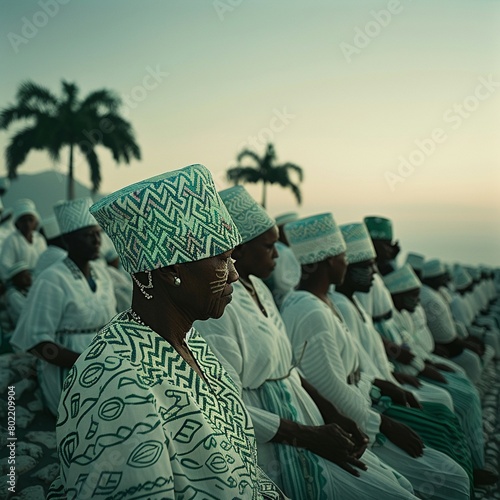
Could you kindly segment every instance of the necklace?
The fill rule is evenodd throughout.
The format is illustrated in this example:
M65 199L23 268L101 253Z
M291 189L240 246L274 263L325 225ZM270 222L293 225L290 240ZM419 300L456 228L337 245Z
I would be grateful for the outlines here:
M143 326L147 326L139 315L131 308L127 309L127 313L131 316L134 321ZM184 349L189 349L189 347L187 343L185 338L183 338L180 347ZM169 341L166 339L173 347L175 345Z

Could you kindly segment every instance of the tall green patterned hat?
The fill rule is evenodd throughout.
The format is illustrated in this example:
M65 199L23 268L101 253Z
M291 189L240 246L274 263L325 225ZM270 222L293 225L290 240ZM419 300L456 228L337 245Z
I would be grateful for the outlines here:
M383 217L375 216L368 216L364 218L364 222L372 239L388 240L392 241L393 237L393 231L392 224L391 220Z
M423 267L424 261L425 263L425 258L423 255L411 252L407 254L406 263L410 265L413 269L417 271L421 271Z
M473 279L469 272L462 266L459 265L454 268L452 276L456 289L460 291L465 289L473 283Z
M352 264L376 258L376 253L365 223L349 223L340 226L341 231L347 247L347 251L346 253L349 264Z
M60 234L67 234L86 227L99 225L94 217L89 211L89 209L92 205L92 200L88 197L71 200L58 202L53 208L60 231Z
M242 238L241 243L245 243L257 237L276 225L276 222L269 216L264 208L253 199L243 186L238 185L219 192L220 195Z
M288 213L281 214L275 217L275 222L277 226L283 226L288 223L296 221L300 218L297 212L286 212Z
M409 264L405 264L404 266L382 277L387 288L391 294L397 294L421 288L421 283L417 276Z
M190 262L221 254L240 244L240 236L225 206L217 193L211 174L205 166L197 164L156 176L131 185L107 196L91 207L90 211L113 242L125 270L131 273L155 269L178 263Z
M439 259L433 259L424 262L422 269L422 278L432 278L440 276L446 274L446 269L443 264Z
M288 223L284 227L284 231L291 248L298 261L302 264L308 264L320 262L329 257L338 255L346 251L346 245L339 229L335 222L331 213L324 213Z

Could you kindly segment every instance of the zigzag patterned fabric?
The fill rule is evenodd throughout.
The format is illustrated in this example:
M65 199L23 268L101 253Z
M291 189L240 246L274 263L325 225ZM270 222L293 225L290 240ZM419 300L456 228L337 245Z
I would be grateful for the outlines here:
M235 186L233 187L219 192L219 193L238 229L242 238L242 243L245 243L257 237L276 225L276 221L267 214L266 210L253 199L243 186Z
M119 315L95 337L91 345L80 357L65 380L59 411L57 430L62 482L69 498L93 498L100 495L109 499L136 498L194 498L243 499L282 498L278 488L258 469L256 445L251 419L238 393L238 389L200 335L194 330L189 339L189 347L206 378L202 379L168 342L148 327L134 322L125 311Z
M301 264L310 264L320 262L329 257L338 255L346 251L346 246L341 233L331 213L320 214L285 224L284 229L287 238L294 255Z
M352 264L376 258L376 253L372 241L365 224L363 223L352 223L350 224L345 224L340 226L341 231L345 241L347 248L346 254L349 264Z
M53 209L60 229L60 234L66 234L90 226L97 226L98 224L95 218L88 212L93 202L90 198L81 198L76 200L63 201L56 204Z
M130 273L151 270L174 264L195 261L223 253L240 244L240 236L226 208L218 195L210 172L202 165L196 164L150 178L124 188L100 200L89 209L113 242L125 270Z

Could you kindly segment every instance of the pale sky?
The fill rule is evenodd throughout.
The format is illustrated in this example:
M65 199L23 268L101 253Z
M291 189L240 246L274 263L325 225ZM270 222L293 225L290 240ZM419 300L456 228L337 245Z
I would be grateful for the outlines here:
M149 0L60 0L16 1L0 0L1 65L0 108L12 103L19 83L29 78L59 94L61 78L78 84L82 95L103 87L114 90L124 98L123 114L132 122L143 154L143 161L116 167L108 151L97 149L102 166L102 192L109 192L152 175L193 163L202 163L211 169L220 188L227 187L224 173L244 146L263 154L267 140L274 142L279 161L296 163L304 169L303 205L298 208L290 191L272 186L267 194L270 215L297 209L302 216L331 210L338 224L360 220L366 215L390 216L404 252L416 251L451 262L500 264L500 2L493 0L370 0L280 0L153 1ZM66 155L61 165L52 165L46 153L32 153L18 171L26 174L54 168L66 171ZM88 166L80 160L75 177L88 184ZM0 148L3 152L14 129L0 132ZM249 191L259 200L261 187L249 186Z

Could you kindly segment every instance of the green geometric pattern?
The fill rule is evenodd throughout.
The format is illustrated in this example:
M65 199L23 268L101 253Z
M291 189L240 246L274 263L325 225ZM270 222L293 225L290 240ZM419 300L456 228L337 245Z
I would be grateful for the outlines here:
M340 254L346 250L346 246L341 233L335 222L331 213L326 213L309 217L296 221L285 224L284 230L292 250L298 261L302 264L308 264L320 262L331 256L335 256Z
M371 239L365 224L363 223L352 223L341 225L340 228L347 247L346 254L349 264L352 264L376 258L376 253Z
M219 192L220 196L228 210L242 238L242 243L245 243L257 237L276 225L275 221L269 216L264 208L253 199L243 186L235 186Z
M203 380L164 339L145 326L132 322L126 312L119 315L99 333L71 370L64 384L57 427L58 449L61 465L61 478L69 498L187 498L191 499L282 498L274 484L257 467L256 445L251 420L241 400L237 389L203 339L195 331L190 337L189 346L207 380Z
M237 246L240 242L239 234L217 192L210 172L203 165L194 165L173 171L133 184L102 199L89 209L106 233L110 236L119 255L124 269L130 273L151 270L173 264L195 261L223 253Z
M391 294L401 293L421 288L421 282L409 264L405 264L400 268L382 277L383 278L384 283Z

